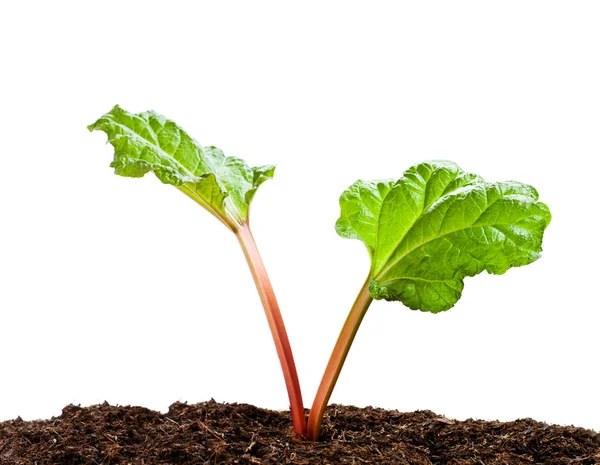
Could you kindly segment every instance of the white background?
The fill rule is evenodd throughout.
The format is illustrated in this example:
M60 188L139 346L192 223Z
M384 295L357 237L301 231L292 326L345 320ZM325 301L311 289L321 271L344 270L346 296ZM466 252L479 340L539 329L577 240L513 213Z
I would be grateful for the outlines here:
M600 8L597 2L263 2L185 2L179 1L29 2L3 2L0 8L0 176L0 419L51 417L69 403L88 405L100 402L141 405L164 411L175 400L245 402L268 408L287 409L287 397L259 298L235 239L220 223L172 187L160 184L153 176L138 180L114 176L109 166L113 153L103 133L90 134L85 127L117 103L131 111L155 110L178 122L203 145L214 145L253 164L277 163L276 178L260 188L253 207L253 228L277 292L297 360L306 406L310 405L325 364L345 316L368 271L368 257L361 242L344 240L334 233L339 194L356 179L397 178L413 163L434 158L450 159L490 180L516 179L534 185L553 213L541 260L500 277L483 275L466 280L464 296L452 311L436 315L410 311L399 303L374 302L364 321L331 401L338 403L377 406L407 411L426 408L450 417L511 420L522 417L600 429L598 262L598 157L600 146Z

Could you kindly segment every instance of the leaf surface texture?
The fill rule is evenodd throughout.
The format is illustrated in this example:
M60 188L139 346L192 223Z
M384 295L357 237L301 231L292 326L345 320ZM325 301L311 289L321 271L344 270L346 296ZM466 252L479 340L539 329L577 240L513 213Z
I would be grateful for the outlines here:
M531 263L540 257L543 234L552 217L546 205L538 201L538 194L533 187L515 181L492 183L486 182L479 176L465 172L451 161L430 161L410 167L398 181L357 181L344 192L340 199L341 215L336 224L336 230L341 237L360 239L366 246L371 258L370 282L369 289L373 298L400 301L412 309L434 312L450 309L459 299L464 288L464 278L486 271L492 274L503 274L510 268Z
M224 155L220 149L211 146L203 147L174 122L152 111L133 114L117 106L88 127L90 131L97 130L104 131L108 137L108 142L114 147L114 159L111 164L116 174L129 177L141 177L152 171L163 183L174 185L231 227L247 222L251 202L257 189L264 181L273 177L275 167L271 165L255 167L250 167L241 159Z

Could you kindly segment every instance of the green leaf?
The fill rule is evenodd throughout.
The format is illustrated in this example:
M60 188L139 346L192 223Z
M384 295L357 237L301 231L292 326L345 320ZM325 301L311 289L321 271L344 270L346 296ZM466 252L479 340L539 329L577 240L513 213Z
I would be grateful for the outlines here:
M547 205L538 201L538 194L533 187L517 182L488 183L476 175L464 172L455 163L446 161L430 161L413 166L395 183L390 181L356 182L342 194L340 199L341 215L336 224L337 233L342 237L359 239L365 243L371 258L369 291L374 299L399 300L412 309L437 312L451 308L461 296L464 278L486 271L492 274L502 274L512 267L529 264L540 257L543 233L552 218Z
M225 156L222 151L215 147L203 147L176 124L163 116L151 111L133 114L116 106L87 128L91 131L100 130L107 134L109 143L114 147L114 159L111 165L119 176L140 177L151 171L164 183L174 185L233 229L247 222L250 205L258 187L266 180L273 177L275 169L273 165L254 167L248 167L244 161L238 158Z

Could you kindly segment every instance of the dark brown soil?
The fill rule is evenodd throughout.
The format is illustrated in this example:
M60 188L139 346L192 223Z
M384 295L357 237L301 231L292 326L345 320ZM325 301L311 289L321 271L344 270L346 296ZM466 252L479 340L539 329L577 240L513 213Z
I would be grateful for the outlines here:
M585 465L600 464L600 434L583 428L552 426L529 419L505 423L469 420L463 422L445 418L428 411L406 413L370 408L363 409L331 405L324 420L321 443L305 443L292 435L289 413L266 410L243 404L221 404L211 401L194 405L174 403L166 415L140 407L117 407L106 404L83 408L71 405L64 408L61 416L48 420L27 422L20 419L0 423L0 464L30 465L104 464L108 465L169 464L173 465L222 464L398 464L498 465L503 464Z

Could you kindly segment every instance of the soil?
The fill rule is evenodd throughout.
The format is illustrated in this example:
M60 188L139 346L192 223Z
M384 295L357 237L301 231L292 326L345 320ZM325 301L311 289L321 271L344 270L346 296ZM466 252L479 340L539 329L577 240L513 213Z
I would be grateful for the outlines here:
M289 412L270 411L243 404L222 404L211 401L192 405L177 402L164 414L141 407L112 406L106 403L84 408L72 405L65 407L61 415L48 420L24 421L20 418L0 423L0 464L23 465L69 465L76 464L133 465L262 464L325 464L496 465L504 464L585 465L600 464L600 433L576 427L552 426L529 419L506 422L473 420L459 421L445 418L430 411L407 413L371 408L363 409L333 405L329 407L323 424L321 443L308 443L293 435Z

